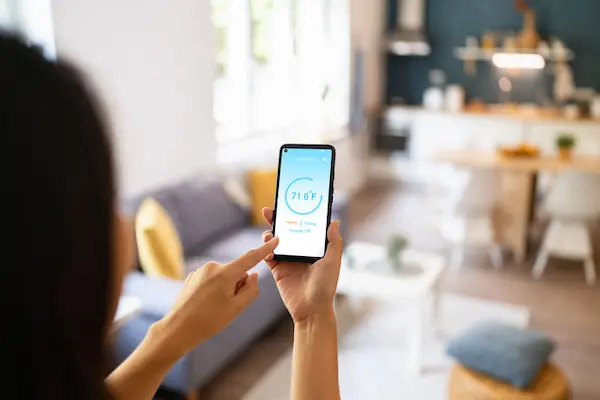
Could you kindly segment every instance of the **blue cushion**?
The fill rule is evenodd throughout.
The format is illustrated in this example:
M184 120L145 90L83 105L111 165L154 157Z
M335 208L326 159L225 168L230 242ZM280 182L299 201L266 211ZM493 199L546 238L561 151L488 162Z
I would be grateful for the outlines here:
M535 378L554 350L555 345L546 335L529 329L522 329L512 326L492 322L475 325L450 342L447 347L447 354L466 367L501 381L509 383L520 389L527 388Z

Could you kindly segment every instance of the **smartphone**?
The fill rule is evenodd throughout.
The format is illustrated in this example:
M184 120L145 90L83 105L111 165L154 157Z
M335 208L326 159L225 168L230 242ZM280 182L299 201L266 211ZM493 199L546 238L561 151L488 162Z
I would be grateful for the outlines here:
M324 257L327 246L327 230L331 220L331 213L334 189L335 168L335 148L330 145L285 144L280 149L276 193L272 226L274 235L279 236L280 242L274 253L274 259L278 261L286 261L312 263Z

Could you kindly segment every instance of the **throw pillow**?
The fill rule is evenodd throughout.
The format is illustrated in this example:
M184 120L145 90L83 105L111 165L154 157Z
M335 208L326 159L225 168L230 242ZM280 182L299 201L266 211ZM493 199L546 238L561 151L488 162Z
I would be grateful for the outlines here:
M448 343L447 354L466 367L489 376L500 381L507 382L520 389L527 388L536 377L553 352L555 345L546 335L532 330L519 328L503 324L490 322L475 325Z
M252 205L251 209L252 221L254 225L266 225L262 215L262 207L273 207L275 198L277 172L277 168L273 169L257 169L249 170L247 174L247 181Z
M163 277L180 280L184 278L185 269L182 245L173 221L163 207L155 200L150 198L143 201L138 210L135 220L135 229L139 258L142 269L148 276Z

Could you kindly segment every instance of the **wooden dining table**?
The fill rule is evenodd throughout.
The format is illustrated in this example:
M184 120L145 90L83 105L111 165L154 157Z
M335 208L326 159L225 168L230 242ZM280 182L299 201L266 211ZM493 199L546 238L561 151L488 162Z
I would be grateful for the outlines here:
M526 261L529 251L529 237L530 227L534 219L538 174L543 172L556 174L566 171L575 171L600 174L600 157L588 156L574 156L569 161L562 160L555 156L549 156L541 155L528 157L504 156L492 151L474 150L447 150L433 154L433 161L470 169L491 169L500 171L501 196L498 209L494 216L494 224L498 242L512 252L515 262L522 263Z

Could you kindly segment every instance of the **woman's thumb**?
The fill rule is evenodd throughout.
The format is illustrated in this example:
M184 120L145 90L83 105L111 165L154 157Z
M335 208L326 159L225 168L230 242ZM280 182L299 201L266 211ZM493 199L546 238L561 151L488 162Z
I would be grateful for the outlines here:
M329 242L327 250L327 254L332 254L335 256L341 256L343 245L343 240L339 229L340 221L333 221L330 225L327 232L327 237Z
M328 229L328 240L331 241L342 240L339 228L340 226L340 221L338 220L334 220L336 221L332 221Z

